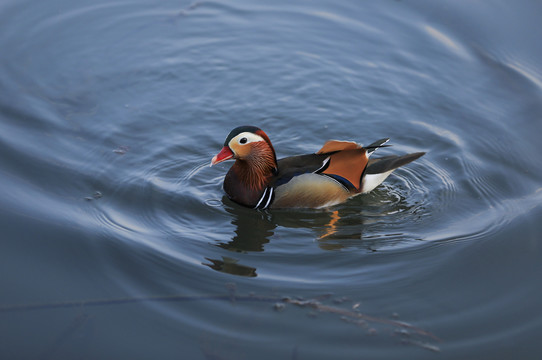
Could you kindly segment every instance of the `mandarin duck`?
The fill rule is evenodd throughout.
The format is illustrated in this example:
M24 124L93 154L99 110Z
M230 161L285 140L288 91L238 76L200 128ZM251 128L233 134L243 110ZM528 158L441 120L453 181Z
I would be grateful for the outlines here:
M354 142L333 140L327 141L320 150L312 154L292 156L277 160L273 145L265 132L254 126L241 126L232 130L227 137L220 152L212 158L211 166L230 159L235 159L235 162L226 175L223 186L228 197L236 203L257 209L298 207L303 208L324 208L341 203L353 196L369 192L379 185L397 168L413 161L425 154L423 151L400 156L393 155L369 160L370 155L377 149L385 146L389 139L381 139L365 147Z

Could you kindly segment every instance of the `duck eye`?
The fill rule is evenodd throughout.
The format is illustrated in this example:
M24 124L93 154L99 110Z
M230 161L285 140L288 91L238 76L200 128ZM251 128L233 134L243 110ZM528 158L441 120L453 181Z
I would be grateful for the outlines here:
M240 139L239 142L241 144L246 144L247 142L248 141L246 137L244 137Z

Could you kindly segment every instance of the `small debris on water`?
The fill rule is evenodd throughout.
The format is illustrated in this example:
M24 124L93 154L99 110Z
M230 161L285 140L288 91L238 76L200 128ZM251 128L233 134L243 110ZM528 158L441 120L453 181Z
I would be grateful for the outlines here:
M91 195L93 196L88 196L84 198L86 201L90 201L99 199L104 196L102 194L100 191L96 191Z
M396 329L394 332L395 334L407 337L411 337L409 336L411 335L409 331L405 329Z
M410 343L412 344L420 347L433 352L440 352L440 348L437 346L426 342L416 341L411 341Z
M362 327L368 327L368 325L366 321L362 319L353 319L350 317L348 317L344 316L340 318L342 321Z
M342 297L333 299L333 303L337 304L341 304L345 302L351 301L350 298L349 298L345 296Z
M120 155L123 155L130 150L129 146L120 146L113 150L113 152Z
M358 302L356 303L352 306L353 311L354 310L355 310L359 308L361 304L361 302Z

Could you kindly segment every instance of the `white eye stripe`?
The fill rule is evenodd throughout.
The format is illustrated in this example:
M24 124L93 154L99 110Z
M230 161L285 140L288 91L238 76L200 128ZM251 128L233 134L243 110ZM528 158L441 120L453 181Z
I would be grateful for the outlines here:
M249 143L262 141L266 141L262 137L258 135L251 132L242 132L230 140L229 144L236 144L245 145Z

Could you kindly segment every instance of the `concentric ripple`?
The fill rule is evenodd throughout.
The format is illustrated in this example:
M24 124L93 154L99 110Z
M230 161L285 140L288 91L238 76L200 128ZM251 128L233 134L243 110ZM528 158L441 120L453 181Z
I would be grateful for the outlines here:
M55 342L48 338L60 312L29 313L5 324L6 334L21 328L19 351L29 343L50 340L42 356L23 353L22 358L49 358L79 347L75 340L88 341L88 349L113 348L111 338L127 332L125 348L160 353L163 338L171 343L166 355L215 358L252 358L283 343L292 348L272 358L330 358L344 353L346 358L425 358L398 343L410 341L407 334L379 334L356 317L342 315L365 314L394 323L414 321L443 338L442 355L457 358L476 347L486 351L500 342L532 341L539 325L539 226L531 226L540 216L542 168L539 121L542 110L538 38L519 52L518 38L538 34L535 20L527 33L509 34L508 16L493 17L509 5L491 8L480 1L466 6L457 2L337 2L329 1L256 3L248 1L85 2L8 0L2 11L0 91L0 148L2 155L0 200L8 234L3 242L6 298L26 303L41 299L84 303L83 299L151 299L137 304L76 309L90 314L92 326L68 319ZM392 147L379 149L373 157L425 151L426 155L399 169L370 194L361 195L328 209L287 209L258 211L237 205L226 197L221 185L231 163L208 167L231 128L245 124L259 125L271 137L279 158L316 151L328 139L351 140L366 144L388 136ZM153 302L153 298L167 299L171 294L194 301ZM214 345L237 346L232 354L215 352ZM274 305L251 300L256 299L291 299ZM96 329L87 337L77 334L77 327ZM240 348L248 343L255 348L245 355ZM330 301L313 300L328 294Z

